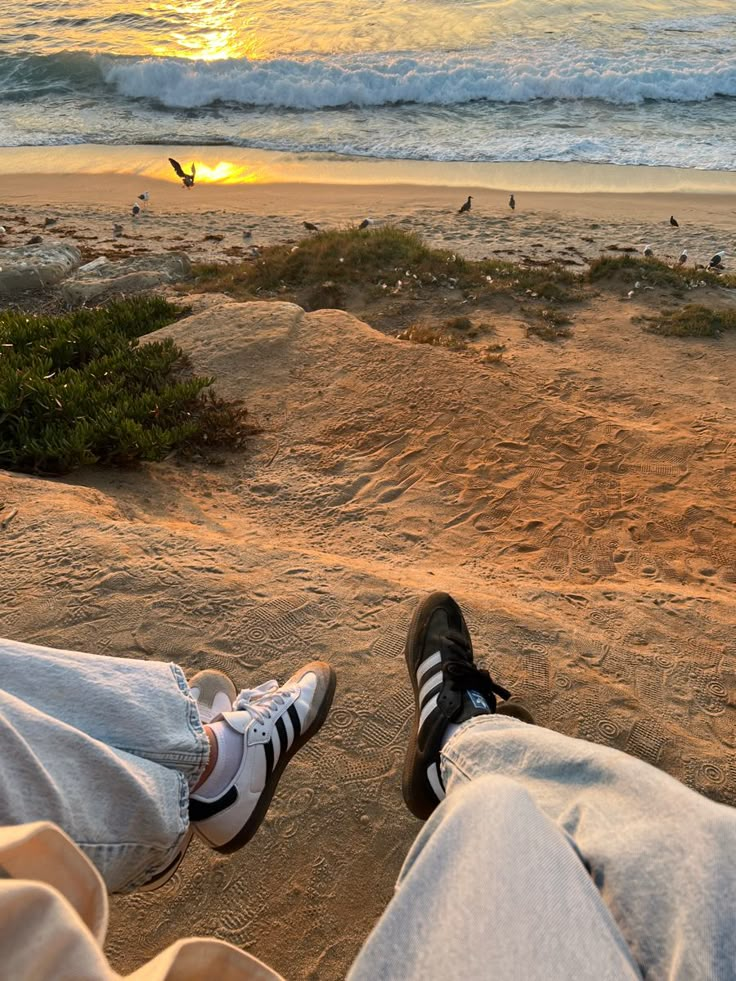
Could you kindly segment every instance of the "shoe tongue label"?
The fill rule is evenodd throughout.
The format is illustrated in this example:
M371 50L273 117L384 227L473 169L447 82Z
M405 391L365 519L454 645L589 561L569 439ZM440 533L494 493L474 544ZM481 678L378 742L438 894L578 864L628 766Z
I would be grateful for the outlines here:
M467 690L467 694L475 708L486 712L490 712L490 707L482 695L473 690Z

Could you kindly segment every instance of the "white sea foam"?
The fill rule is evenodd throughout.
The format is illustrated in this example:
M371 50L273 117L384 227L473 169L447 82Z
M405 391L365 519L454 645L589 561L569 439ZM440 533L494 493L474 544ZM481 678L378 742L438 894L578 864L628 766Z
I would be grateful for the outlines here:
M170 108L199 108L218 103L303 110L347 106L371 107L402 103L429 105L455 105L478 101L519 104L535 100L599 100L617 105L638 104L645 101L700 102L719 96L736 97L736 52L718 48L696 57L673 56L646 48L631 52L583 51L572 44L528 42L522 46L506 45L502 51L420 56L348 56L311 60L277 59L269 61L234 60L203 62L180 59L112 59L101 57L99 63L105 81L125 97L152 99Z

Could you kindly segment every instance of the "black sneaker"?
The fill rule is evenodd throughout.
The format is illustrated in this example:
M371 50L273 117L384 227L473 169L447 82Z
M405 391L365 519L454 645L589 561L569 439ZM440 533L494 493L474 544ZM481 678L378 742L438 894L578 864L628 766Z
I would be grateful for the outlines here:
M418 818L427 819L445 795L440 772L440 752L444 733L449 723L461 723L477 715L490 714L496 711L496 695L508 700L510 693L492 680L487 671L478 669L474 664L471 638L459 606L447 593L435 592L423 600L415 612L408 630L405 657L415 696L415 715L404 767L402 786L404 799L410 811Z

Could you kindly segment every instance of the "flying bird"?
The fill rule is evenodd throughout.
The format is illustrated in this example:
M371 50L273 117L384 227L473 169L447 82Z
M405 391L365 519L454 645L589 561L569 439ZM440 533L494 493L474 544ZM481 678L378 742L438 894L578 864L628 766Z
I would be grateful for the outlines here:
M679 227L679 223L678 222L675 218L674 216L670 216L669 222L672 227Z
M510 196L509 201L509 206L511 210L515 210L516 204L514 195L513 192Z
M145 191L138 195L138 199L144 202L148 202L150 196L148 191Z
M472 196L468 196L467 201L459 208L458 213L465 213L470 211L471 209Z
M303 226L306 230L310 231L319 232L319 226L315 224L308 221L304 221Z
M678 265L684 265L687 261L688 255L688 251L684 248L678 259Z
M715 254L711 259L708 266L709 269L718 269L722 267L722 261L726 254L725 249Z
M142 211L142 208L137 202L132 205L132 214L133 218L137 218Z
M168 158L171 165L176 173L182 180L183 186L188 189L192 187L195 183L196 169L193 162L191 166L191 174L186 174L179 163L179 162L172 158Z
M644 248L643 252L644 256L648 257L652 257L654 255L654 251L651 245L646 245Z
M372 219L366 218L359 224L358 229L360 230L364 230L369 227L374 223Z

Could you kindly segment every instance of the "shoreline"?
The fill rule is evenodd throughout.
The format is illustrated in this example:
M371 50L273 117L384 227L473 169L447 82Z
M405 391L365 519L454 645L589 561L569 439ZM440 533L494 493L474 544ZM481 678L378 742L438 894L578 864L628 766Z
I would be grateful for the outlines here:
M691 262L703 264L718 250L733 251L736 174L694 173L689 177L713 182L712 189L682 190L683 174L675 169L663 176L651 168L611 168L603 165L547 164L520 166L494 165L480 173L463 165L422 167L404 162L399 169L391 162L330 162L281 154L245 154L236 162L209 157L210 169L201 160L201 148L101 147L76 146L28 150L0 149L0 224L7 230L0 247L27 245L39 235L46 241L60 240L80 247L86 262L102 254L112 258L176 251L184 252L195 262L232 262L255 257L261 247L282 243L293 244L305 235L304 220L326 229L358 225L365 217L419 234L431 246L451 250L472 259L491 257L531 264L554 262L583 267L602 254L620 251L641 252L647 243L661 259L674 260L687 248ZM187 170L192 160L197 161L197 182L191 190L184 189L168 163L168 154L175 153ZM151 197L140 218L132 218L131 206L145 190ZM469 193L474 198L471 213L459 215L457 211ZM523 191L523 173L539 189ZM660 175L656 190L645 190L644 177L650 182ZM516 211L508 209L508 192L516 194ZM680 228L670 228L669 215L676 214ZM123 224L123 234L113 235L115 223ZM626 190L612 190L626 177Z
M489 163L450 162L343 157L336 154L296 153L247 149L221 145L199 146L105 145L81 144L57 146L0 148L0 165L4 177L39 175L107 174L176 183L166 157L173 156L185 163L197 161L198 184L221 187L279 184L452 187L532 193L588 194L736 194L736 172L609 164L546 161Z

